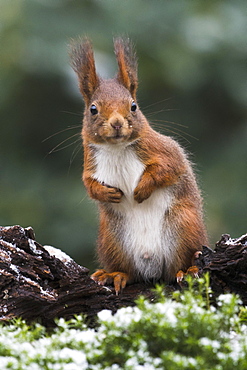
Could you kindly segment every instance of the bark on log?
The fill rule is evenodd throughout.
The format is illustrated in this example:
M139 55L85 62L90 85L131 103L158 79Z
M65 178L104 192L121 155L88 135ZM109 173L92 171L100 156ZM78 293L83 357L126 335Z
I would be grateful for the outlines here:
M210 275L210 283L214 294L217 295L223 293L234 293L239 295L244 305L247 305L247 234L243 235L239 238L233 239L227 234L223 234L219 242L217 242L214 251L206 247L203 248L203 252L195 262L196 265L199 269L199 276L208 271Z
M32 228L23 228L18 226L0 227L0 321L7 321L12 318L21 317L29 321L38 320L47 326L53 325L56 317L72 318L74 315L83 313L90 319L103 309L108 309L115 312L120 308L126 306L133 306L138 295L144 295L151 300L155 299L152 286L144 284L134 284L126 287L120 295L116 296L113 288L99 286L88 276L89 270L79 265L59 249L40 245L36 240ZM237 239L232 239L226 234L216 245L215 252L205 246L202 253L195 262L199 269L200 275L209 270L212 289L218 294L225 292L233 292L240 295L244 304L247 304L247 234ZM169 290L175 290L179 286L175 284L168 287Z
M40 245L35 239L33 228L23 228L19 226L12 227L0 227L0 321L6 321L12 318L21 317L30 322L37 319L47 326L52 326L56 317L72 318L74 315L83 313L90 319L103 309L108 309L114 312L124 306L133 306L138 295L142 294L151 299L155 296L148 285L138 284L127 287L121 295L116 296L112 288L97 285L88 275L89 270L79 265L59 249Z

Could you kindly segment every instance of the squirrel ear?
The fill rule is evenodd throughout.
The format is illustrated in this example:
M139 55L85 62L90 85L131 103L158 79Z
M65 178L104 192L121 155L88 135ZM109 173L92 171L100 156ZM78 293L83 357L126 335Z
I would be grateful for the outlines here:
M137 60L133 45L129 39L124 40L121 38L115 38L114 41L114 47L117 60L119 69L117 76L117 80L129 90L131 94L134 99L136 98L136 93L138 85L137 68Z
M99 84L99 78L96 73L94 57L91 41L85 37L77 42L72 40L70 47L70 52L69 52L71 60L71 65L73 69L78 75L79 85L80 91L84 98L86 105L89 105L90 101L95 90Z

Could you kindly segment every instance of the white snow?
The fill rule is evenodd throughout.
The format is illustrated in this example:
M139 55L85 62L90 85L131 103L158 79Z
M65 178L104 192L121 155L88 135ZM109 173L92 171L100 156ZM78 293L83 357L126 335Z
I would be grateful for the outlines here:
M68 263L73 261L72 258L62 251L61 250L49 245L45 245L43 246L50 255L55 257L62 261L64 263Z

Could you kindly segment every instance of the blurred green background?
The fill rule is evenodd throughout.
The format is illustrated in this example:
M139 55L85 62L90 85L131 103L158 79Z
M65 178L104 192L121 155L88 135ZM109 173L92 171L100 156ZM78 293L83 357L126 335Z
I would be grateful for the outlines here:
M86 34L93 40L98 71L104 77L114 76L116 69L112 41L113 35L127 35L135 42L139 61L139 87L138 100L142 110L160 132L173 136L192 153L205 201L205 216L212 246L219 239L222 233L230 233L233 238L247 232L247 198L246 194L247 178L247 14L246 1L199 1L89 0L0 0L0 122L1 126L0 147L0 189L1 193L0 212L0 225L20 224L25 227L31 225L36 233L36 239L43 244L51 244L65 251L80 263L91 268L95 267L94 256L97 227L97 211L93 202L88 199L81 181L82 157L80 134L83 103L78 91L76 78L69 64L68 47L69 40Z

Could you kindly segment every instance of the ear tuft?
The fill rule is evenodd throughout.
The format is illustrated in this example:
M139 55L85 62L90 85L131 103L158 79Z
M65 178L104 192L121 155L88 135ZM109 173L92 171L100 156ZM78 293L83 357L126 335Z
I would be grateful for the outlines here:
M131 94L134 99L136 98L136 93L138 85L137 66L137 60L133 44L131 43L130 39L123 39L119 37L114 40L114 47L117 60L119 69L118 71L117 80L129 90Z
M71 65L73 69L77 74L78 76L80 92L81 92L84 98L86 104L88 105L91 99L94 92L99 84L99 78L97 75L95 66L94 55L91 42L88 38L84 38L76 41L72 40L69 53L71 60Z

